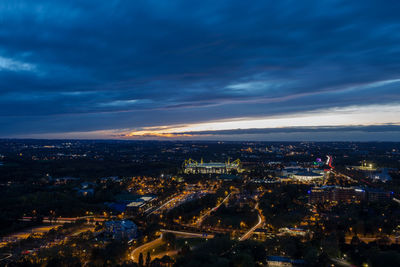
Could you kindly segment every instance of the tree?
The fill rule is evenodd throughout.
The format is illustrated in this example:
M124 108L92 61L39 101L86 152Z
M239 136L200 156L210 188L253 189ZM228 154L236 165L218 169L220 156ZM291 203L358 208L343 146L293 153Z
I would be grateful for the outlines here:
M115 264L119 262L126 257L127 249L128 247L126 242L120 242L114 241L108 244L107 244L103 251L105 256L106 262L110 263Z
M168 248L175 248L176 238L175 234L171 233L165 233L162 238L164 242L165 241L168 245L169 244Z
M138 263L139 266L142 267L144 262L143 255L144 254L140 253Z
M333 234L335 233L331 234L326 238L322 241L322 243L323 251L328 254L327 255L331 257L336 258L339 256L340 251L339 247L339 243L335 234Z
M150 252L147 252L146 261L146 266L149 267L150 265L151 259Z
M189 245L188 244L184 244L184 245L181 249L181 254L184 256L190 253L191 249Z
M383 251L385 252L380 252L376 254L371 254L371 258L370 260L372 264L372 266L389 266L387 267L395 266L399 266L400 259L400 255L398 252L394 251Z
M235 256L232 260L232 265L236 267L248 267L255 266L254 259L249 254L245 253L240 253L239 255Z
M91 262L95 265L100 265L104 264L105 259L104 256L104 250L99 248L94 248L91 253Z
M119 266L124 267L138 267L138 264L130 261L126 261L124 262Z
M355 234L351 240L351 243L349 243L353 246L359 245L361 242L362 241L358 238L357 234L356 236Z
M310 247L306 249L305 252L304 258L308 265L311 266L318 266L316 264L318 260L318 250L314 247Z

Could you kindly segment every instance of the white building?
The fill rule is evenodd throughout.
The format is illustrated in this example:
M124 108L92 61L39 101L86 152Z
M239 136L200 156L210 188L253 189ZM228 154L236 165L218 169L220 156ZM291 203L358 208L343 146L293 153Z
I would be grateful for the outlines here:
M322 173L318 173L310 171L305 171L307 172L301 172L297 173L292 176L295 181L308 183L312 182L321 181L324 179L324 174Z

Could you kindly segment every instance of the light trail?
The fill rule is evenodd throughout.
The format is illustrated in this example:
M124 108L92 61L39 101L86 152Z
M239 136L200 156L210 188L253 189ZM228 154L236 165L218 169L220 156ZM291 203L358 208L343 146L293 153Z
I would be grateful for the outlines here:
M246 233L241 237L240 236L239 241L242 241L248 239L254 231L260 227L261 227L264 222L264 218L259 208L259 203L258 201L255 207L255 208L258 212L258 223L253 227Z
M161 229L160 231L164 233L172 233L178 235L182 235L187 237L191 237L208 238L213 238L214 236L213 234L199 233L188 232L172 230Z
M222 202L212 209L207 212L201 217L199 219L197 223L196 222L197 227L198 225L199 227L205 218L206 217L210 214L211 214L211 212L218 210L219 207L228 200L231 194L230 192L223 200Z
M161 206L154 210L150 213L147 215L154 214L152 213L156 212L161 209L165 206L172 202L172 201L176 200L176 197L174 197L165 203L161 205Z
M163 243L162 239L162 235L161 233L160 237L154 240L144 244L140 246L133 250L131 254L131 258L133 261L137 261L139 258L140 253L149 249L153 247L155 247L162 244Z
M139 258L140 253L142 253L147 250L149 250L156 247L160 245L164 242L162 239L163 234L166 233L172 233L178 235L184 236L185 237L206 238L212 238L215 236L212 234L203 234L188 232L172 230L165 229L161 229L160 231L161 233L160 237L154 240L144 244L140 246L133 250L131 254L131 259L136 262Z
M240 236L239 241L242 241L248 239L254 231L262 225L263 221L260 215L258 215L258 223L247 232L241 237Z

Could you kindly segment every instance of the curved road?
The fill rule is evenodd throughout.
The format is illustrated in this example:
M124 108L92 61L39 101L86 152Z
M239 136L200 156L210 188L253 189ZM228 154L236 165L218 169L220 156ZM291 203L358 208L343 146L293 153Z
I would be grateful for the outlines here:
M131 259L134 261L138 261L140 253L142 253L147 250L149 250L154 247L156 247L162 244L163 243L162 239L162 235L161 233L160 237L154 240L144 244L138 247L132 251L131 255ZM145 255L144 256L145 258Z
M247 232L242 236L239 239L239 241L242 241L248 239L252 234L255 230L262 226L264 222L264 218L261 213L261 212L258 207L259 204L258 201L255 207L255 208L258 212L258 221L256 225L254 226Z
M4 261L12 257L13 255L10 253L5 254L1 255L4 256L0 259L0 263L2 261Z
M262 226L263 222L262 218L259 214L258 216L258 223L242 236L239 239L239 241L243 241L249 238L255 230Z
M178 236L193 238L212 238L215 236L211 234L209 234L205 235L197 233L188 232L171 230L161 229L161 233L160 237L154 240L144 244L134 249L131 253L131 259L136 262L139 258L140 253L143 253L144 258L145 256L143 252L150 250L164 243L162 239L163 233L168 233L166 232L172 233ZM160 257L160 258L165 255L169 255L170 256L176 254L176 251L166 251L168 252L163 252L157 255L151 257Z

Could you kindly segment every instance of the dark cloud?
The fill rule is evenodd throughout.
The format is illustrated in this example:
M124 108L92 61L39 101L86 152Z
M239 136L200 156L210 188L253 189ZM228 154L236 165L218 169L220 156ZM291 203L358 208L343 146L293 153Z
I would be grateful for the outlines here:
M367 0L358 2L338 1L220 1L115 1L32 1L6 0L0 2L0 125L0 136L11 136L25 134L119 129L196 122L234 117L279 115L296 112L304 112L326 108L383 104L400 105L399 87L400 51L400 2Z
M221 136L222 135L249 135L253 134L257 135L261 134L284 133L299 133L322 132L327 133L344 132L342 133L351 132L381 133L383 132L400 133L400 125L374 125L372 126L342 126L306 127L292 127L276 128L238 129L226 130L204 131L190 131L188 132L170 133L178 136L183 135L190 135L194 136L209 135Z
M312 141L399 141L400 131L400 125L395 125L387 124L385 125L361 126L336 126L314 127L291 127L275 128L239 129L225 130L203 131L173 132L167 135L153 134L152 133L141 135L141 139L167 138L168 139L173 138L178 139L182 138L194 140L238 140L261 141ZM133 138L124 134L114 134L110 138Z

